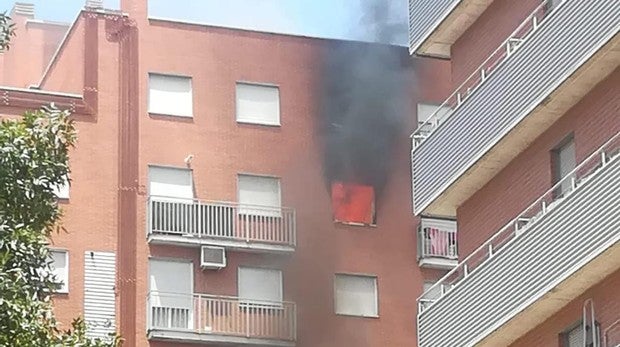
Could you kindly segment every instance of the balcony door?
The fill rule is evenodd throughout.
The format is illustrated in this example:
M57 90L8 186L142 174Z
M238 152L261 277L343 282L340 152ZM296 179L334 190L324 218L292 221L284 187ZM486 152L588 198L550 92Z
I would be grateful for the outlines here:
M149 286L150 292L149 299L150 327L157 329L193 329L193 267L191 262L151 259L149 261Z
M165 167L149 166L149 181L150 211L151 215L153 232L169 234L194 235L198 233L199 229L195 223L197 208L193 202L194 198L192 180L192 172L187 169Z

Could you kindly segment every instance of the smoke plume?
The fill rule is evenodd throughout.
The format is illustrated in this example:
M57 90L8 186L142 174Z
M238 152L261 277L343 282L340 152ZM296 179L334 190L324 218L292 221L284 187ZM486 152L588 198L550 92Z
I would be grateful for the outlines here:
M321 131L325 139L324 170L327 186L333 181L343 181L371 185L375 188L375 193L379 194L386 182L395 140L399 136L404 125L404 117L410 114L408 108L408 86L412 79L410 62L405 48L388 45L384 42L393 42L403 35L403 24L394 24L390 21L391 13L388 1L365 1L363 25L368 32L366 36L377 43L343 42L334 42L325 53L321 86L322 100L321 105L322 127Z

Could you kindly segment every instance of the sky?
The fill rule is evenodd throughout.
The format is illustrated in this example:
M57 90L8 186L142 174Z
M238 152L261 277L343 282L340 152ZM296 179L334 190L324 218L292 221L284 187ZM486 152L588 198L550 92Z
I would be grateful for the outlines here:
M263 31L327 38L370 40L363 24L363 4L373 0L149 0L149 16L197 22L206 24ZM67 22L72 22L85 0L19 0L35 4L35 15L37 19ZM392 4L399 21L406 21L407 9L407 0L380 0ZM0 12L9 11L14 4L14 0L0 0ZM104 7L114 9L119 9L120 0L104 0ZM405 45L406 32L402 32L401 39L394 43Z

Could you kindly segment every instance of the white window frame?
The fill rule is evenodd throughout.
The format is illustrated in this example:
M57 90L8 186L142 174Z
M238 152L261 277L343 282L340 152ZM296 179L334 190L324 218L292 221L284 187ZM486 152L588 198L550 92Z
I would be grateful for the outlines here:
M334 298L333 303L334 307L334 311L336 315L357 317L370 318L379 318L379 304L378 281L378 276L370 274L348 273L336 273L333 278L333 292ZM337 288L336 284L338 276L347 277L357 277L368 278L374 280L374 300L375 314L359 314L347 312L339 312L338 308L337 297Z
M281 126L281 103L280 86L276 84L264 83L245 81L236 81L235 86L235 118L237 123L248 124L260 125L267 126ZM277 90L277 119L274 121L259 121L254 119L240 118L239 110L238 85L244 85L248 86L261 87L273 88Z
M259 267L247 266L239 266L237 269L237 296L241 305L247 307L257 307L261 306L276 307L283 307L284 298L283 283L283 273L281 269ZM241 297L240 288L240 281L242 269L252 270L275 271L279 274L279 286L280 284L279 292L280 296L279 301L264 302L264 304L258 303L253 299L249 299Z
M177 74L164 73L152 72L148 72L147 91L147 109L149 114L158 115L178 117L189 118L193 118L194 109L193 105L194 101L193 94L193 80L192 76L183 75ZM178 112L173 112L157 110L153 110L151 107L151 76L167 77L176 78L187 79L189 82L190 104L189 106L190 110L189 114Z
M67 294L69 291L69 254L68 250L64 249L57 249L49 249L50 257L52 261L49 266L53 266L54 262L53 263L52 253L57 253L64 254L65 262L65 267L62 274L58 274L57 268L50 269L52 274L56 275L56 279L62 282L62 286L53 292L55 293L62 294Z
M246 173L237 173L237 202L239 202L238 214L247 215L255 215L275 217L282 217L282 199L281 178L276 176L256 174ZM269 179L273 179L277 181L277 188L278 206L264 206L273 208L273 210L258 211L250 207L255 206L261 206L259 205L255 205L245 204L246 207L244 209L244 204L241 203L240 198L241 185L240 184L240 179L242 176Z
M68 177L64 177L64 183L58 185L54 185L53 184L52 189L57 199L68 200L70 197L70 182Z
M421 127L426 121L427 120L421 120L420 115L421 117L421 108L424 107L430 107L435 109L434 113L429 114L429 117L437 111L437 109L441 108L447 111L439 120L440 124L444 120L450 116L453 111L450 107L446 106L441 107L441 104L428 103L424 102L419 102L416 106L416 108L417 128Z

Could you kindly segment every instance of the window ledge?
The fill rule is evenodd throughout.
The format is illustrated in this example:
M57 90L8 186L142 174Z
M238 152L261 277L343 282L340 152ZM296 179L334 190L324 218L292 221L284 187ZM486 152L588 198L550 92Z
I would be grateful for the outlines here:
M274 123L262 122L258 122L246 120L241 120L237 119L236 122L239 124L254 125L258 126L275 127L281 127L281 123Z
M379 315L360 315L344 313L334 313L338 316L348 317L357 318L365 318L374 319L378 319L380 318Z
M160 117L170 117L186 119L193 119L193 114L187 115L176 114L166 113L162 113L158 112L148 111L149 116Z
M354 222L338 221L333 221L334 224L339 225L357 227L367 227L376 228L377 226L377 224L367 224Z

